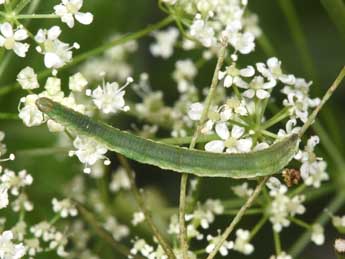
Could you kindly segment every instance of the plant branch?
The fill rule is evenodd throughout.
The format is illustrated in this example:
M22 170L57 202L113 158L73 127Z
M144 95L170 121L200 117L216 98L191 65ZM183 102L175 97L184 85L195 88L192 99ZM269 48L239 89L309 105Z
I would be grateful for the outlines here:
M264 186L264 185L269 177L267 175L257 186L253 193L252 194L238 212L238 213L227 228L223 233L221 236L220 240L216 245L214 249L209 255L206 259L213 259L216 255L223 244L225 242L236 226L240 221L248 208L252 205L253 202L259 194Z
M203 111L194 134L191 140L189 148L192 149L194 148L201 133L201 130L207 118L208 113L212 102L213 97L216 91L216 88L218 84L218 74L224 62L225 57L227 48L227 43L221 42L222 46L219 52L216 67L213 76L209 92L206 98ZM180 239L180 243L182 251L183 259L188 259L188 250L187 233L185 221L186 198L188 175L184 173L181 177L180 191L179 212L179 221Z
M159 230L153 221L151 213L146 206L143 198L142 195L136 186L135 180L134 173L129 164L126 158L119 154L117 154L118 160L119 158L120 163L125 170L130 181L131 185L131 189L134 195L140 209L144 214L145 216L145 220L152 231L159 244L160 244L162 248L167 255L169 259L176 259L176 257L172 249L168 243L165 239L161 234Z
M322 108L329 99L340 84L343 79L345 76L345 65L340 72L336 79L333 83L329 88L323 97L319 105L317 106L309 117L307 121L303 126L299 133L299 136L302 137L307 130L314 122L316 117Z
M100 226L99 225L93 214L89 211L80 203L76 201L75 200L78 210L82 217L93 229L96 234L103 240L110 245L117 251L123 255L127 257L130 253L130 250L125 246L119 243L112 238L111 235ZM144 257L137 255L132 255L133 258L140 259L144 259Z

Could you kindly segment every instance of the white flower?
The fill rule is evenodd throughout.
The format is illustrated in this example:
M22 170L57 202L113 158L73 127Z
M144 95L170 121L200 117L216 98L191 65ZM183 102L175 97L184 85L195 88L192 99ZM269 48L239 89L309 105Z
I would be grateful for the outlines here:
M0 187L0 209L7 207L9 203L8 192L8 186L7 188L6 184L1 184Z
M103 83L103 86L99 86L94 90L90 94L90 91L87 91L87 94L92 96L94 104L96 105L99 110L106 114L119 112L119 110L128 111L130 106L126 106L124 98L125 93L124 88L128 86L134 79L128 77L127 82L124 86L120 87L118 83L114 82L110 83Z
M205 146L205 150L209 152L213 152L220 153L225 149L227 153L246 153L250 151L252 146L252 138L240 138L245 134L245 129L236 125L234 125L230 133L227 126L225 122L221 122L216 124L215 128L217 135L223 140L216 140L208 142Z
M224 105L222 107L221 105L220 113L220 117L222 121L226 121L232 118L236 115L243 116L247 116L248 114L245 98L240 100L239 99L235 97L231 97L233 98L228 99Z
M202 103L196 102L198 103L194 103L189 106L188 113L189 118L194 121L199 121L201 117L204 107Z
M134 226L135 226L141 223L145 220L145 216L143 212L139 211L140 212L136 212L133 214L133 218L131 222Z
M113 237L116 241L120 241L124 238L128 236L130 232L129 228L125 225L120 224L115 217L108 217L103 225L103 226L107 231L111 233Z
M171 27L164 31L157 31L152 34L156 41L156 42L150 45L150 50L152 55L156 57L161 57L165 59L166 59L172 56L174 46L177 40L179 35L179 31L175 28Z
M270 80L280 80L282 83L292 85L294 84L296 80L294 76L290 74L291 75L287 75L283 74L281 67L281 61L279 61L276 57L272 57L267 60L267 66L263 63L257 63L256 66L258 71L265 77Z
M208 24L205 20L203 20L200 14L197 14L194 19L192 24L190 27L190 35L200 41L205 47L209 47L213 46L216 42L215 33L214 29L210 26Z
M243 84L239 85L238 86L242 88L247 89L243 94L244 97L251 99L255 97L259 98L260 99L265 99L269 97L270 97L270 92L267 90L271 89L276 86L276 81L272 80L268 82L264 82L264 78L260 76L257 76L252 79L252 81L248 84L243 81Z
M61 67L72 59L72 53L71 49L74 48L79 48L79 45L76 43L71 47L66 43L63 42L58 39L61 33L61 29L57 26L54 26L48 30L43 29L39 29L39 30L35 36L35 40L40 44L36 49L39 53L44 54L44 63L47 68L52 68L56 69Z
M304 174L302 176L303 179L305 184L308 186L313 186L314 188L318 188L321 186L321 182L329 180L329 176L327 172L326 173L327 163L324 161L315 161L309 168L309 170L307 174L304 170Z
M342 254L345 252L345 240L343 239L342 239L339 238L335 240L334 247L337 253Z
M253 245L249 243L250 239L250 233L248 230L238 229L236 232L236 240L235 240L233 249L246 255L247 255L251 254L254 250L254 246Z
M283 138L289 136L293 134L298 134L301 128L302 127L294 127L298 124L297 123L296 119L291 119L286 123L285 130L280 128L277 134L279 138Z
M233 84L240 86L239 87L243 85L243 81L240 77L250 77L254 76L255 72L254 68L252 66L248 66L245 68L241 69L237 69L235 65L230 65L232 66L227 67L225 71L220 71L218 75L218 79L220 80L224 79L224 87L229 87Z
M248 182L244 182L243 184L234 186L232 187L231 188L235 194L236 195L239 197L243 198L247 198L251 196L254 191L254 189L250 188L249 189Z
M175 71L173 72L173 76L174 80L178 83L178 89L180 93L186 92L190 87L191 83L189 82L195 77L197 73L197 69L194 64L190 59L185 59L187 60L178 60L175 64Z
M248 54L254 50L255 48L255 39L254 35L250 32L246 32L244 33L236 33L232 34L229 38L229 43L237 50L242 54Z
M125 171L126 170L121 167L112 175L112 179L109 185L110 190L113 192L117 192L121 189L127 190L130 189L131 185L130 186L130 181Z
M207 238L207 240L209 243L206 248L206 253L210 254L213 251L220 240L221 237L219 236L213 237L212 235L208 235ZM224 241L222 245L219 250L219 253L223 256L227 256L229 252L227 251L233 249L234 245L235 244L231 241Z
M62 0L62 3L58 5L54 6L55 14L61 17L62 22L66 23L70 28L74 27L74 19L75 19L82 24L87 25L91 24L93 20L93 16L90 12L84 13L79 11L81 8L83 4L83 0Z
M72 91L78 92L82 92L88 83L88 82L82 74L78 72L69 78L69 89Z
M133 247L130 251L130 253L135 255L140 253L147 258L150 258L148 257L154 250L154 248L152 246L148 245L144 239L139 239L135 241Z
M316 224L312 226L312 230L311 239L316 245L321 245L323 244L325 240L324 231L323 227L320 224Z
M78 150L68 152L70 156L76 155L81 162L85 164L85 167L84 172L86 173L90 173L90 168L88 167L93 165L99 160L105 159L105 164L110 164L110 160L103 155L107 152L107 148L103 145L97 142L90 138L82 136L77 136L73 143L74 147Z
M27 52L29 48L29 44L19 42L28 38L28 34L26 30L19 27L14 31L12 26L10 23L6 22L7 23L0 24L0 31L2 35L0 35L0 46L5 48L8 50L14 49L13 50L17 56L21 57L25 57Z
M213 200L209 199L204 203L206 204L201 205L199 204L197 209L194 210L192 214L186 214L186 220L188 221L193 220L194 222L198 222L198 224L200 224L203 229L207 229L209 228L211 223L213 223L215 219L215 215L219 215L223 213L224 209L224 208L220 201L218 200Z
M35 103L38 98L38 95L32 94L25 97L21 98L20 103L24 103L24 107L20 108L19 111L19 118L23 120L24 124L29 127L41 125L44 121L44 117L43 113L39 111Z
M22 170L18 172L17 176L15 172L8 169L5 169L3 174L1 175L0 180L10 191L11 195L18 196L20 192L21 188L31 185L33 181L33 177L29 174L28 174L26 170Z
M10 231L4 231L0 236L0 258L3 259L17 259L21 258L25 255L26 251L24 245L21 243L17 244L12 242L13 238L13 233Z
M17 80L21 87L26 90L30 89L30 90L34 89L39 88L39 84L37 79L37 75L31 67L27 67L23 69L22 69L17 76Z
M60 200L60 201L55 198L53 198L52 203L53 207L53 211L56 213L59 213L62 218L67 218L68 216L75 217L78 213L78 212L74 204L70 199L66 199Z

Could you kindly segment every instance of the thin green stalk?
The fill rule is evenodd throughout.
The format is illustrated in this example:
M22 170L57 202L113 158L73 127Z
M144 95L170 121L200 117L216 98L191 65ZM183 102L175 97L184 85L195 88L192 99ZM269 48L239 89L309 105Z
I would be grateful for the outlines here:
M311 226L302 220L299 219L294 217L290 217L289 220L299 226L308 230L312 229L311 228Z
M303 66L307 76L317 81L317 77L310 52L309 51L302 27L300 22L295 8L291 0L278 0L279 5L286 18L292 38L297 48L301 58Z
M283 109L268 120L262 124L260 128L263 129L267 129L283 120L288 117L289 117L289 111L288 113L289 108L287 107L286 107Z
M130 255L130 251L127 247L118 242L113 239L111 235L100 226L96 219L94 215L84 207L81 203L77 203L77 207L82 217L93 229L96 235L98 235L100 239L101 239L110 245L118 252L126 257ZM140 259L144 259L145 258L139 255L131 255L134 258Z
M255 236L265 224L266 223L268 219L268 215L264 215L254 227L251 231L250 236L250 240L254 238Z
M137 202L140 209L144 214L145 216L145 220L152 231L155 237L168 257L170 259L176 259L176 257L172 249L169 244L162 235L157 227L153 221L151 213L147 208L145 204L144 199L139 191L136 186L133 170L131 168L126 158L121 155L118 154L117 156L129 179L131 184L131 189Z
M345 40L345 18L344 20L345 14L345 4L343 0L321 0L321 3L334 23L341 34L344 40Z
M0 113L0 120L19 120L19 118L17 114L13 113Z
M264 211L260 208L255 208L257 209L248 209L245 213L245 215L253 215L262 214L263 212ZM223 213L221 214L224 215L236 215L238 213L238 209L225 209Z
M288 254L290 254L293 258L297 258L299 254L303 251L304 247L310 242L310 231L305 231L297 240L294 244L289 250ZM345 192L343 191L337 194L326 207L330 214L333 214L337 212L345 203ZM318 224L325 225L330 219L329 214L322 211L319 215L314 224Z
M253 202L259 194L264 186L266 182L269 177L266 177L262 179L262 180L257 186L253 193L252 194L238 212L237 214L226 229L221 236L219 241L216 245L214 249L209 255L206 259L213 259L216 255L223 244L227 239L234 229L235 227L240 221L244 215L247 209L251 206Z
M194 148L197 142L197 140L201 134L201 130L207 118L208 113L218 84L219 79L218 78L218 74L221 69L224 62L227 48L227 44L222 41L222 46L219 52L216 67L213 76L212 81L209 92L207 96L204 104L204 108L196 129L189 146L190 150ZM185 221L186 198L188 175L184 173L181 177L180 191L179 212L179 219L180 239L180 243L182 251L183 259L188 259L188 250L187 233Z
M155 24L150 25L144 29L117 39L113 40L98 47L81 54L74 57L72 61L58 70L60 71L64 70L85 60L91 57L99 54L111 48L125 43L134 40L136 40L144 36L169 24L173 21L173 17L169 16ZM20 88L17 82L10 85L4 86L0 88L0 96L8 93L12 91ZM47 69L38 73L38 78L41 79L51 74L51 70Z
M309 117L306 123L304 124L299 133L299 136L303 136L306 131L314 122L316 118L316 117L322 108L329 99L340 84L343 79L345 76L345 66L344 66L337 77L333 83L329 88L322 99L319 105L317 106Z
M18 15L17 14L16 19L20 20L21 19L56 19L61 18L57 15L53 14L21 14L23 15Z
M280 254L282 250L281 246L281 242L279 233L272 229L273 233L274 241L275 251L278 256Z

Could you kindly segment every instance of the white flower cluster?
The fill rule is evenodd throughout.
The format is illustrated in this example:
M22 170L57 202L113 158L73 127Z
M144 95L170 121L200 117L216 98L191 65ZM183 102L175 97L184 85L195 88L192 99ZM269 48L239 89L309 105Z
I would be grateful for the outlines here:
M126 111L130 108L125 105L124 97L125 93L124 89L134 80L128 77L126 84L121 87L115 82L103 82L103 86L99 86L94 90L86 89L88 82L81 73L76 73L69 78L69 85L70 93L67 97L61 88L61 79L54 77L48 78L44 87L45 90L38 94L31 93L25 97L21 98L19 106L19 118L23 120L24 124L29 127L38 126L46 122L48 127L51 132L62 132L65 130L64 126L46 117L36 106L36 100L41 97L47 97L68 107L83 114L88 113L92 113L95 109L99 109L105 114L112 114L121 110ZM91 173L91 166L95 165L98 160L103 160L106 165L110 165L110 160L104 155L108 151L105 146L100 144L89 138L82 136L76 136L73 145L77 150L68 152L70 156L76 155L85 166L84 173ZM39 88L39 84L37 80L37 75L31 67L26 67L18 74L17 79L22 88L26 90L31 90ZM81 104L76 101L86 102L83 98L87 96L92 96L92 103Z
M282 231L282 227L289 227L290 223L289 217L294 217L295 215L299 215L304 214L306 210L302 203L303 203L304 199L304 195L297 195L293 197L289 197L287 194L288 189L286 185L282 184L278 179L274 177L270 177L266 185L270 190L269 194L273 199L269 208L270 220L272 222L274 231L278 232Z
M318 136L313 136L307 141L307 145L304 148L304 150L300 150L295 157L295 159L300 161L302 164L300 168L301 176L307 186L312 186L316 188L320 188L321 182L325 181L329 179L329 177L326 171L327 163L319 157L317 157L314 151L315 147L320 141Z
M59 26L54 26L49 29L39 29L33 37L36 45L36 50L40 53L44 55L44 63L47 68L52 69L57 69L61 67L72 60L72 53L71 49L75 48L79 49L79 44L74 43L72 47L68 44L63 42L58 39L61 33L61 30ZM16 55L23 58L26 57L30 44L26 42L29 38L29 35L33 34L17 21L16 27L13 26L13 19L0 24L0 46L8 50L13 50ZM57 16L61 17L62 22L66 23L71 29L74 25L74 21L76 20L83 24L88 25L92 23L93 19L93 15L87 11L87 13L79 12L83 4L83 0L62 0L61 4L56 5L54 9ZM10 14L15 17L15 12ZM0 4L4 4L4 0Z

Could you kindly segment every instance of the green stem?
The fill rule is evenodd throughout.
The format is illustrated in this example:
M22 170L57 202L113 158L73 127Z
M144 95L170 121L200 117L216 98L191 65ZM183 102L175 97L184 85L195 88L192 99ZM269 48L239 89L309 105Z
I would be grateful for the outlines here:
M168 243L165 239L161 234L159 230L153 221L151 213L147 208L145 204L144 199L142 195L136 186L135 178L134 173L129 164L126 158L121 155L118 154L117 156L129 179L131 184L131 189L138 204L140 209L144 214L145 216L145 220L152 231L155 237L162 248L167 255L169 259L176 259L176 257L172 249Z
M305 233L300 236L294 244L289 250L289 254L294 258L297 258L299 254L303 251L304 247L310 242L310 236L309 231L305 231ZM326 207L331 215L332 214L333 214L341 208L345 203L345 192L343 191L337 194ZM329 221L329 217L328 213L324 213L324 211L322 211L316 220L314 224L319 224L324 225Z
M213 259L216 255L223 244L225 242L236 226L240 221L244 215L247 209L251 206L253 202L259 194L264 186L266 182L269 177L265 177L257 186L253 193L252 194L238 212L237 214L226 229L221 236L219 241L216 245L214 249L209 255L206 259Z
M17 14L16 19L20 20L21 19L56 19L61 18L57 15L53 14L20 14L22 15L18 15Z
M194 134L191 140L189 148L192 149L196 146L197 140L201 134L201 130L207 118L208 113L218 84L219 79L218 78L218 74L224 62L225 57L227 48L227 44L222 42L222 46L220 50L219 49L219 54L215 70L213 76L212 81L209 92L206 98L203 111ZM180 243L182 251L183 259L188 259L188 250L187 233L185 221L186 198L188 175L184 173L181 177L180 191L179 212L179 219L180 239Z
M278 255L280 254L282 250L281 246L281 242L279 233L272 229L273 231L274 242L275 250L276 254Z
M126 257L130 255L130 251L127 247L116 241L112 238L112 236L101 227L99 225L94 215L89 211L81 204L77 202L77 207L82 217L93 229L97 236L110 245L118 252ZM144 257L137 255L131 255L132 258L140 259L144 259Z
M290 217L289 220L299 226L308 230L312 229L311 228L311 226L302 220L299 219L294 217Z
M262 214L263 212L264 211L260 208L255 208L257 209L250 209L246 210L245 215L253 215ZM236 215L238 213L238 209L225 209L223 213L221 214L224 215Z
M250 240L254 238L255 236L263 226L264 226L268 219L268 216L266 215L264 215L254 227L251 231L250 236Z
M13 113L0 113L0 120L19 120L19 118L17 114Z
M289 117L289 109L290 108L286 107L283 109L268 120L262 124L260 128L263 129L267 129L283 120L288 117Z
M71 62L66 64L66 65L59 69L60 72L87 59L91 57L99 54L110 48L126 43L133 40L136 40L144 36L169 24L173 21L173 17L169 16L157 23L152 25L150 25L146 28L137 32L122 37L111 41L91 50L85 52L79 55L75 56ZM19 83L14 83L0 88L0 96L8 93L12 91L20 88ZM41 79L51 74L51 70L49 68L38 73L38 79Z
M316 118L316 117L322 108L329 99L340 84L343 79L345 76L345 65L340 72L336 79L333 83L329 88L322 99L319 105L317 106L309 117L307 121L303 126L299 133L299 136L302 137L307 130L314 122Z

